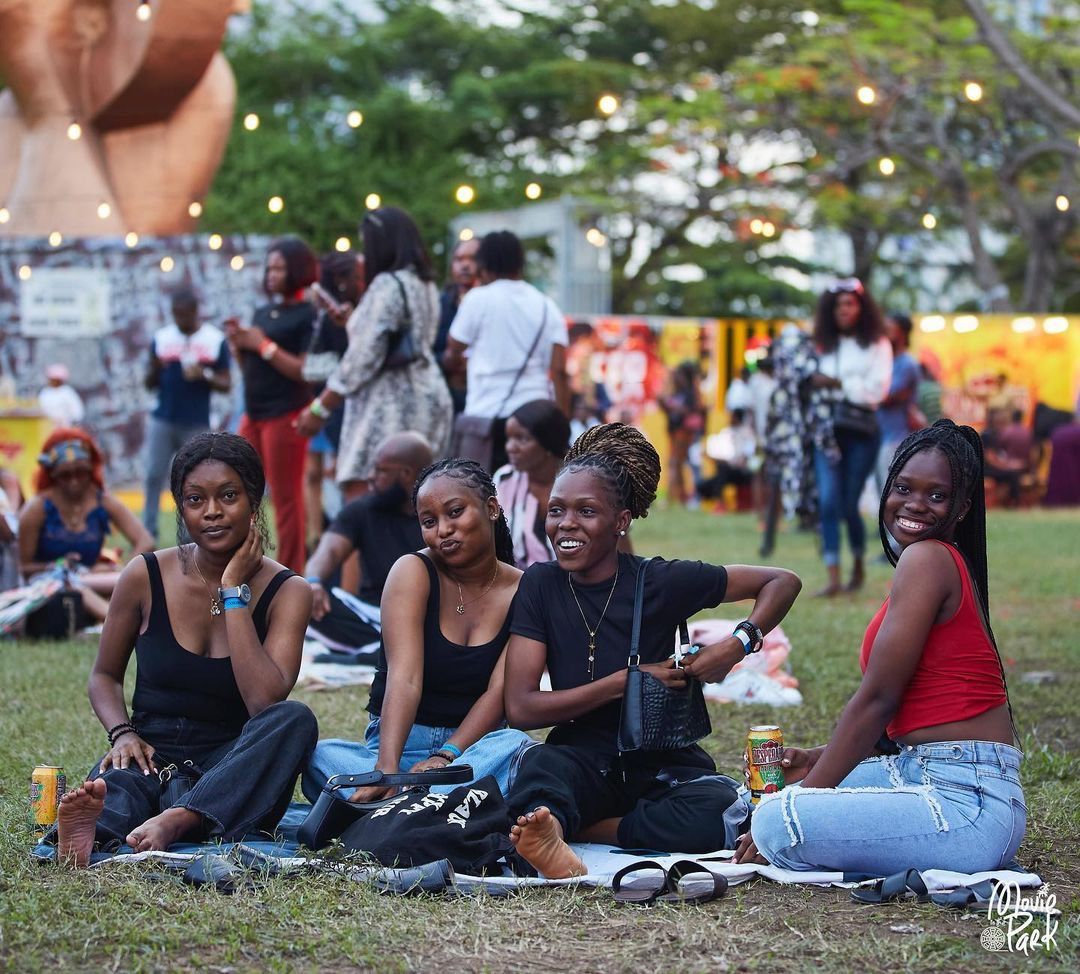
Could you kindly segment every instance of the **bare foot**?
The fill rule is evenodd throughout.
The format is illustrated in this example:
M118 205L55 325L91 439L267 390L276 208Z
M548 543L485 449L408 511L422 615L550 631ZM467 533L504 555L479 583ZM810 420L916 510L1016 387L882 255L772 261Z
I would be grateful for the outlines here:
M840 594L842 590L841 586L838 584L830 584L815 593L815 598L831 598Z
M197 827L201 822L201 815L182 807L168 809L160 814L149 819L130 833L124 841L137 852L156 851L164 851L172 844Z
M561 824L552 816L548 807L542 806L520 817L510 830L510 840L519 853L544 877L550 879L559 879L585 875L588 870L564 840Z
M97 821L103 809L107 786L104 780L86 780L83 786L66 794L61 798L58 808L58 861L73 868L86 868L95 839Z

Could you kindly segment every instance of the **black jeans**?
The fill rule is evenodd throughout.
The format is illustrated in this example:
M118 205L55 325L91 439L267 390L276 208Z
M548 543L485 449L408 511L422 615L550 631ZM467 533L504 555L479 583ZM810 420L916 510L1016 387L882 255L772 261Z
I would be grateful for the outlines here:
M272 832L288 807L297 777L311 755L318 738L317 721L308 706L289 700L275 704L248 720L239 730L234 726L142 713L132 717L142 738L155 747L154 763L159 770L171 763L180 765L189 760L204 772L192 788L171 807L184 807L201 815L205 824L200 838L212 837L231 842L252 831ZM105 806L97 824L96 839L102 849L117 848L131 831L162 811L162 785L156 774L146 775L134 764L125 769L111 768L101 775L97 764L89 777L104 779L107 784Z
M699 852L715 850L725 844L724 811L738 799L734 784L699 766L681 767L674 763L681 752L672 752L673 765L662 767L627 762L624 770L617 755L575 745L547 744L527 749L507 802L514 818L545 804L559 821L569 841L583 828L607 818L621 818L617 834L620 847L675 852ZM697 748L685 763L696 766Z

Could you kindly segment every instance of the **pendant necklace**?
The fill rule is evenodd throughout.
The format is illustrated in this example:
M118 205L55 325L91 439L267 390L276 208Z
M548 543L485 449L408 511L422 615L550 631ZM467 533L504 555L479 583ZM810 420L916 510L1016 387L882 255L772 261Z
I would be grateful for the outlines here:
M614 579L602 612L595 626L590 625L578 599L572 580L572 572L567 574L570 589L589 636L588 647L588 670L590 682L594 680L596 644L596 635L608 611L619 576L618 565Z
M462 588L460 583L455 577L454 580L459 592L459 601L455 608L456 613L460 615L464 615L466 607L482 599L492 588L495 583L498 573L499 563L496 559L495 569L490 580L482 592L477 596L467 602L464 600Z
M197 547L193 545L192 559L195 569L204 585L210 598L210 607L209 611L211 616L221 616L222 610L218 602L200 569L197 560Z

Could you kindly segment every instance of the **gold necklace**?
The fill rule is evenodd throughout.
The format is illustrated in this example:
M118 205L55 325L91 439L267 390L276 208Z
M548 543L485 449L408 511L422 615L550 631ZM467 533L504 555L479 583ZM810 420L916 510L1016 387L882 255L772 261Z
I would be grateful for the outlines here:
M482 599L492 588L496 580L498 572L499 563L496 559L495 568L491 579L480 594L467 602L464 600L462 588L460 583L455 577L454 580L459 592L459 601L455 609L458 615L464 615L466 607Z
M590 682L594 680L594 671L596 644L595 636L606 615L619 577L619 571L617 566L615 576L602 612L595 627L590 626L576 594L572 580L572 573L567 572L568 581L571 592L582 618L589 636L588 651L588 670Z
M193 545L192 560L195 569L203 583L210 598L210 616L218 616L222 614L221 608L209 585L206 581L198 565L197 558L197 546Z

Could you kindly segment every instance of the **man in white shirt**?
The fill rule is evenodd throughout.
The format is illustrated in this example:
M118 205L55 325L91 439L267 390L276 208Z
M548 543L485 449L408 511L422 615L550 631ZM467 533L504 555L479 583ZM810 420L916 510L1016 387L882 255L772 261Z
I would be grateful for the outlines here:
M468 378L464 416L494 419L491 468L495 469L507 462L505 451L505 420L522 404L539 399L553 399L565 413L569 413L570 395L565 359L568 336L565 315L552 300L524 280L524 250L518 237L510 231L497 231L484 236L476 255L481 286L469 291L462 299L450 330L443 365L448 372L459 370L464 362Z
M67 367L61 364L51 364L46 370L47 385L40 392L38 398L40 408L47 418L57 427L66 427L77 426L84 419L85 409L81 396L68 383L70 375Z

